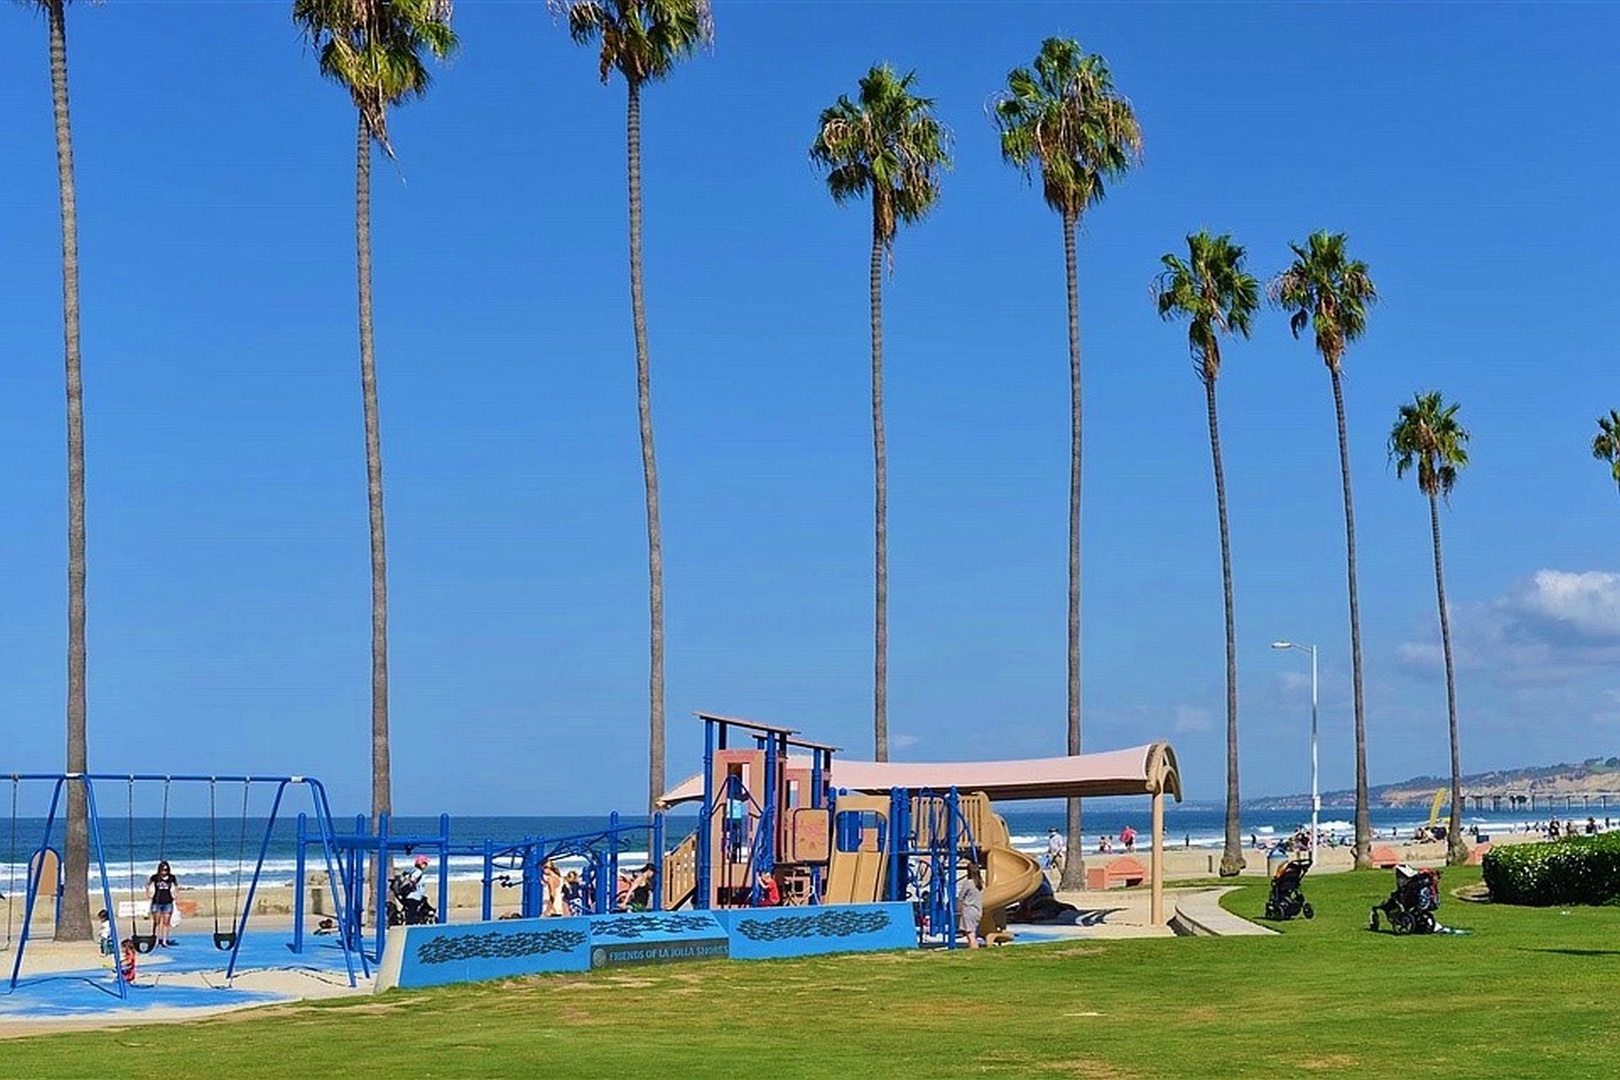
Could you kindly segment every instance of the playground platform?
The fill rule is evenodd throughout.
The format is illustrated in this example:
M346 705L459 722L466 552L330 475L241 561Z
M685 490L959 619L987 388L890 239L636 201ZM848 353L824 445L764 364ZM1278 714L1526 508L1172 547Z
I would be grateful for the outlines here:
M26 967L14 991L0 981L0 1039L71 1026L102 1027L124 1023L190 1019L214 1013L307 999L371 993L369 978L351 989L342 950L323 942L294 955L283 932L265 930L246 933L239 948L237 973L228 986L223 974L228 955L215 949L211 933L175 934L176 945L139 957L137 976L124 1000L119 998L113 973L93 943L31 943Z

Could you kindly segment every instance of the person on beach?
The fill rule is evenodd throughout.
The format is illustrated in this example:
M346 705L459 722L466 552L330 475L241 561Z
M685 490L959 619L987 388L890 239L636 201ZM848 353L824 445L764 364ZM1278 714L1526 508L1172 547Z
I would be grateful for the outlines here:
M1110 838L1106 835L1101 835L1098 839L1098 844L1097 849L1098 853L1112 853L1112 847Z
M585 895L584 888L577 871L569 870L565 877L562 889L562 898L567 914L576 916L583 913Z
M1134 845L1136 837L1136 831L1133 826L1127 824L1120 835L1120 838L1127 853L1134 851Z
M562 894L563 881L561 873L555 862L549 859L543 863L542 870L543 895L541 916L562 916L568 913Z
M649 910L654 873L654 867L650 863L645 865L636 875L629 893L628 906L631 911L644 911Z
M1056 828L1052 827L1048 831L1048 846L1046 864L1047 868L1059 873L1063 870L1066 853L1066 843L1064 838Z
M173 944L170 938L170 930L174 907L174 895L180 888L180 884L173 874L168 860L160 860L156 870L146 883L146 891L149 901L156 947L167 947Z
M983 913L983 882L977 863L970 862L965 865L965 873L958 879L956 896L958 907L959 926L967 938L969 948L975 949L979 947L978 929Z

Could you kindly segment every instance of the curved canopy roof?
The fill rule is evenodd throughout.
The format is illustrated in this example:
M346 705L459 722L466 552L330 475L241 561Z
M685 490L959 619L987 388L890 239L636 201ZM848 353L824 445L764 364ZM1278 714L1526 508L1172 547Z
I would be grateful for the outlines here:
M1174 751L1167 742L1105 752L1061 757L981 762L875 762L834 759L831 775L831 787L866 792L884 792L892 788L976 791L995 799L1012 800L1057 797L1093 797L1166 793L1181 800L1181 785ZM692 776L664 794L660 801L664 806L703 798L702 774ZM790 757L791 767L810 769L810 759Z

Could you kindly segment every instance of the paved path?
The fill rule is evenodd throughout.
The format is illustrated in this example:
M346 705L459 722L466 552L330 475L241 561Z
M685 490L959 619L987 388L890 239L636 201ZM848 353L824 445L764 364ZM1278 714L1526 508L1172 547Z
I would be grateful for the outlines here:
M1269 936L1277 932L1226 911L1219 903L1220 898L1232 889L1227 887L1195 890L1176 890L1174 897L1175 915L1171 921L1180 933L1196 936Z

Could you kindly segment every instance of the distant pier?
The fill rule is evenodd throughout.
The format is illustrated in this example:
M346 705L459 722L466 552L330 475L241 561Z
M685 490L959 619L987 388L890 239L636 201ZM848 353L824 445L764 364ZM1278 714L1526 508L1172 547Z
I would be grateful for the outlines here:
M1607 812L1611 806L1620 812L1620 791L1603 791L1568 793L1552 793L1510 788L1497 790L1465 790L1462 794L1462 808L1478 811L1522 810L1528 812L1561 810L1566 811L1580 810L1590 815L1595 812Z

